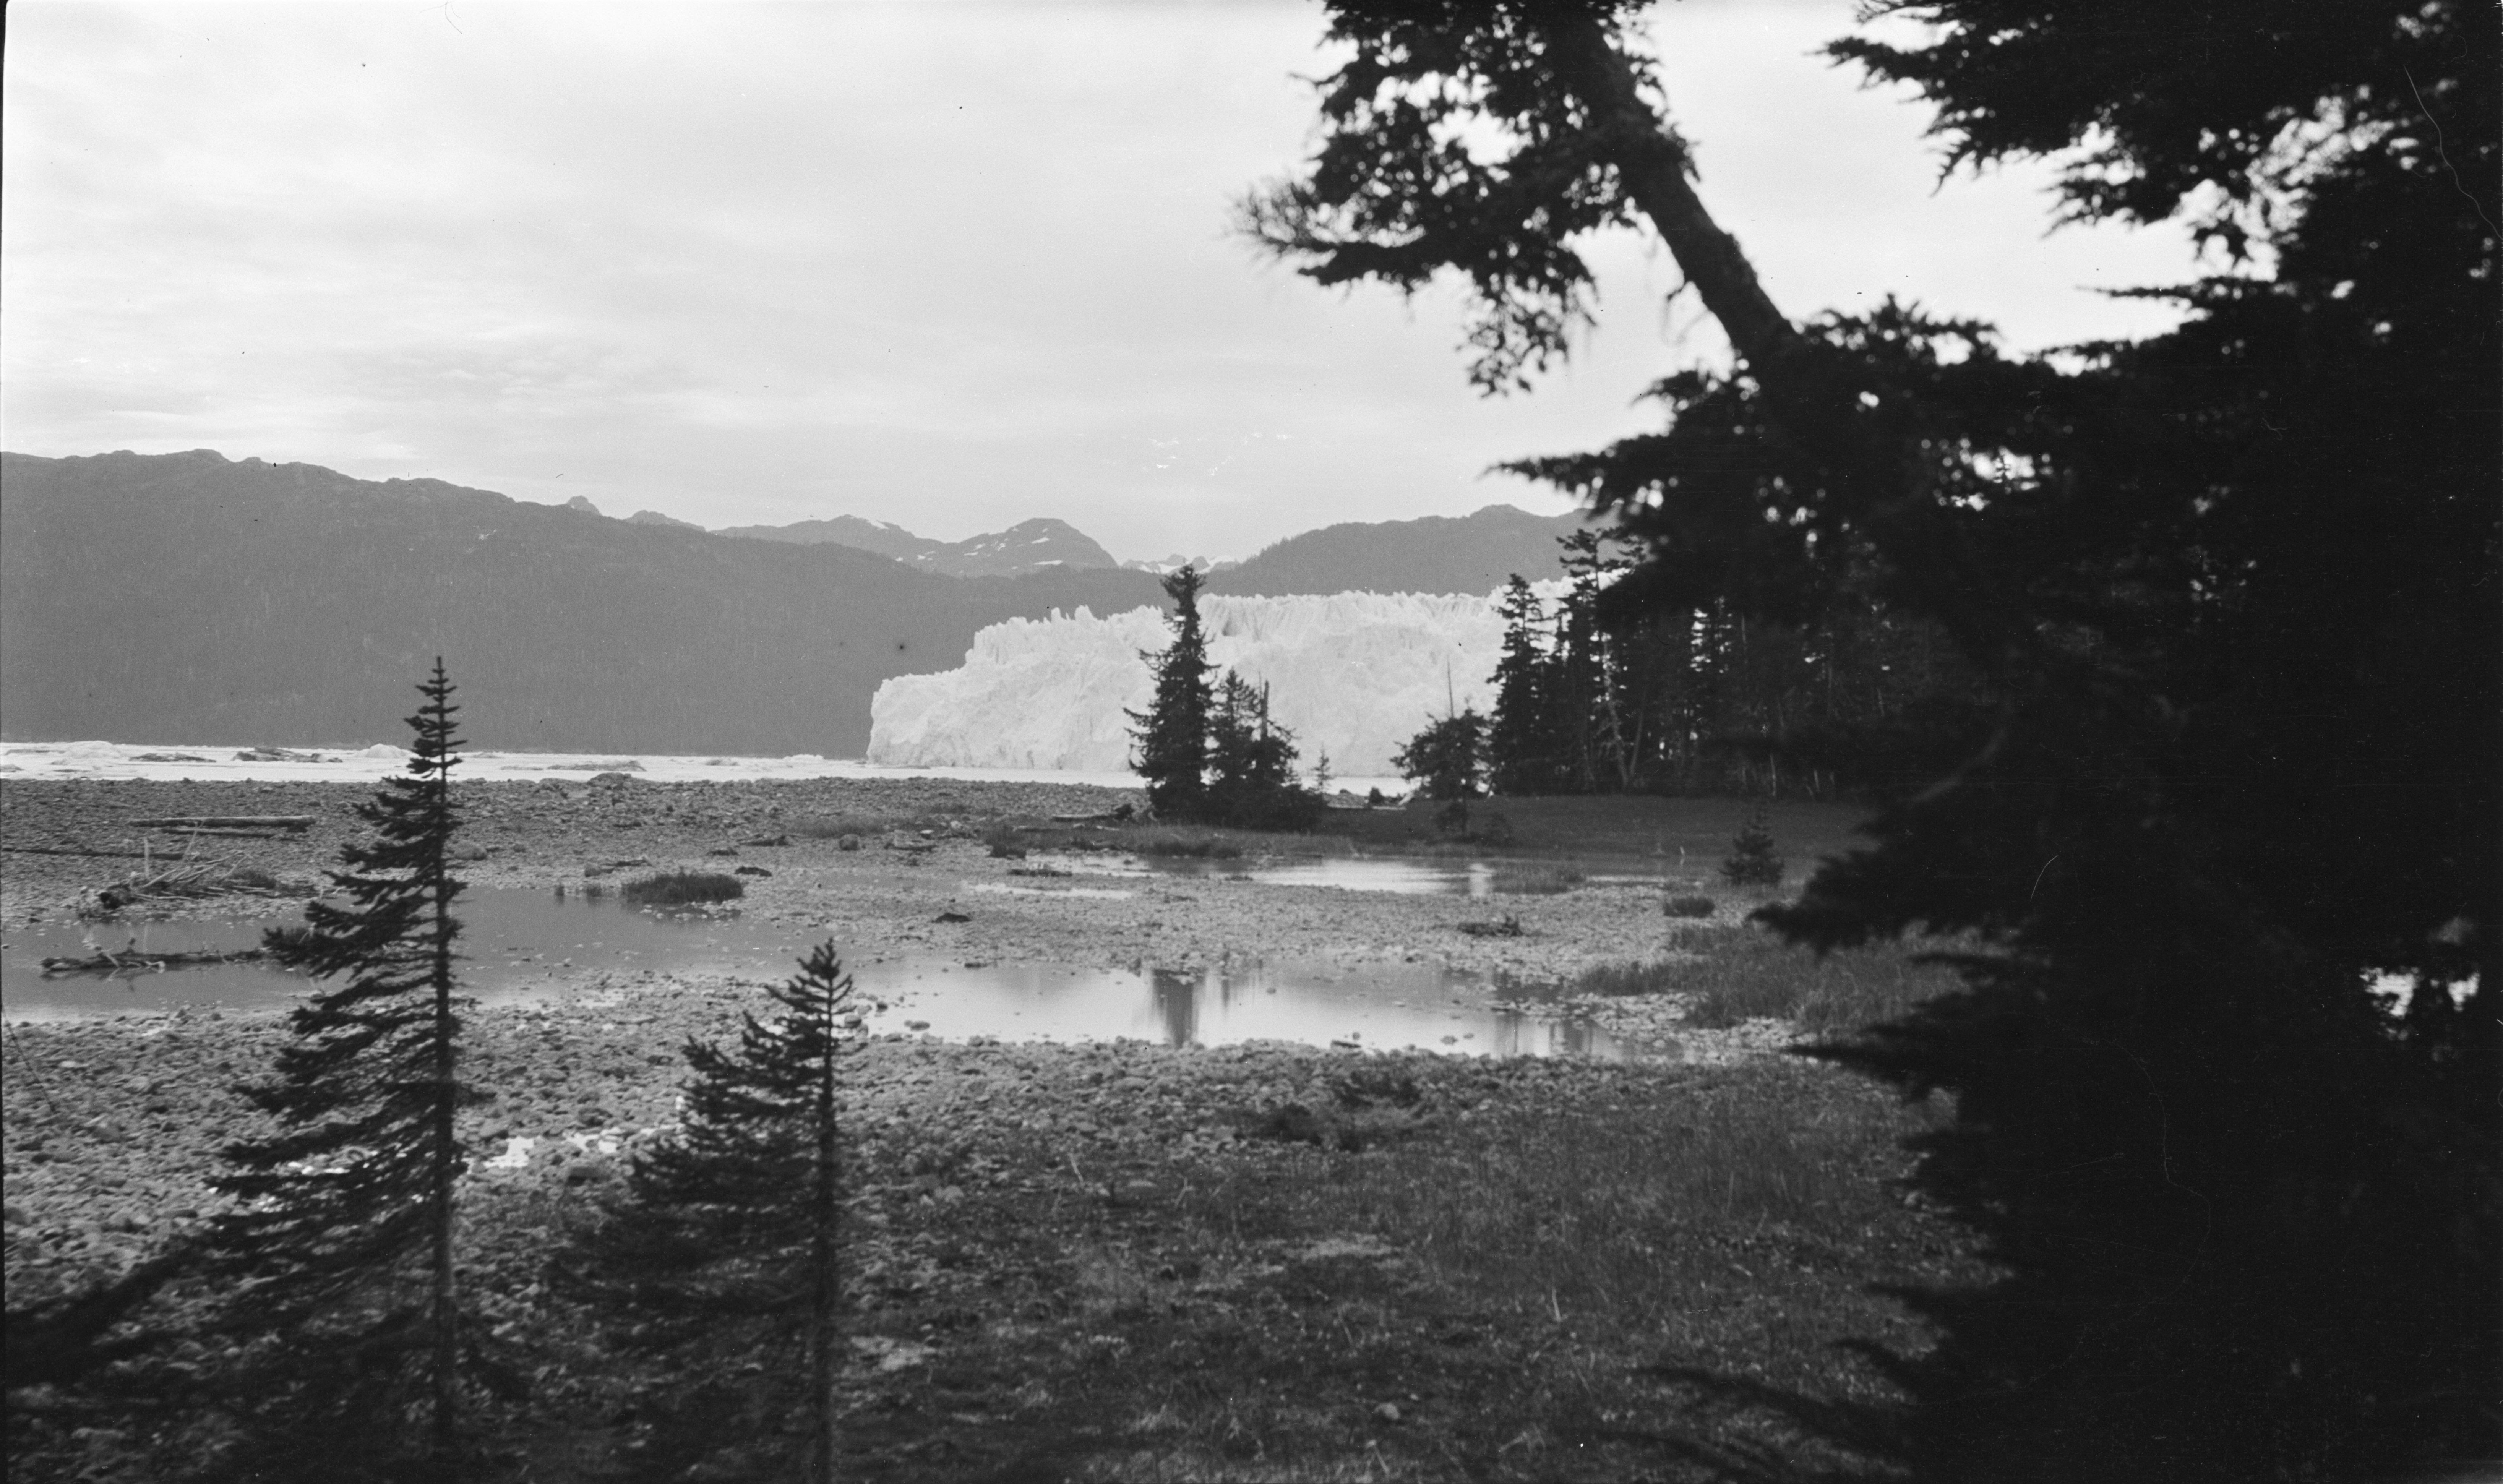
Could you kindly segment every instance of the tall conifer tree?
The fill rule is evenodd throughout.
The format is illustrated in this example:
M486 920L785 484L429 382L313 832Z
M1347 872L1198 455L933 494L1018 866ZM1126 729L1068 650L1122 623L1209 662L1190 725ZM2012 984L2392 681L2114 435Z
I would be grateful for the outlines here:
M1186 565L1163 578L1162 587L1175 603L1172 642L1162 653L1144 653L1155 675L1155 689L1149 712L1130 712L1135 745L1132 767L1146 782L1150 805L1159 815L1187 818L1203 812L1210 739L1211 670L1197 604L1205 578Z
M1986 328L1900 307L1792 322L1698 197L1691 150L1663 110L1634 0L1571 5L1331 0L1332 35L1351 54L1321 87L1323 136L1311 168L1247 202L1247 226L1319 281L1420 288L1455 267L1477 289L1473 379L1488 390L1526 384L1592 312L1583 235L1637 222L1656 231L1732 343L1736 368L1678 371L1655 385L1668 426L1593 454L1508 466L1590 500L1645 552L1626 602L1715 612L1725 717L1781 739L1808 666L1799 636L1873 599L1947 639L1970 677L1883 750L1834 751L1884 804L1871 849L1824 866L1775 927L1824 948L1918 928L1974 932L1966 988L1834 1054L1956 1108L1919 1143L1921 1187L1983 1233L2002 1281L1919 1298L1942 1338L1898 1370L1915 1398L1903 1462L1923 1479L2312 1479L2448 1475L2492 1454L2503 1244L2495 1115L2503 1057L2498 626L2497 399L2503 16L2453 0L2293 6L2229 1L2133 25L2108 0L1871 0L1863 17L1915 21L1831 50L1925 97L1953 162L2047 157L2072 220L2179 221L2247 267L2159 292L2183 317L2166 333L2044 357L2003 356ZM2374 1003L2379 973L2416 979L2404 1017Z
M1254 685L1229 671L1217 687L1217 700L1210 716L1209 777L1204 793L1203 815L1213 822L1250 829L1292 829L1308 826L1320 811L1318 793L1298 787L1293 777L1298 754L1291 732L1271 718L1268 687Z
M460 821L449 781L459 749L451 684L439 657L422 692L409 769L356 811L376 832L372 844L345 846L330 883L347 904L310 903L305 932L268 934L274 953L330 985L291 1016L295 1041L280 1053L275 1080L244 1089L281 1126L274 1135L230 1145L219 1187L247 1203L215 1225L208 1246L211 1271L245 1281L227 1318L235 1328L273 1335L295 1355L312 1360L338 1346L360 1356L418 1351L430 1407L430 1476L453 1472L459 1340L454 1265L455 1182L463 1165L453 1122L458 1099L454 903L464 887L451 873L451 844Z
M1498 795L1516 796L1551 792L1554 781L1545 744L1549 727L1545 711L1546 658L1537 634L1546 619L1543 605L1528 582L1516 572L1509 580L1497 609L1505 624L1501 652L1493 677L1496 694L1488 729L1487 746L1491 788Z
M769 1022L744 1014L736 1050L691 1040L683 1052L696 1077L686 1089L686 1118L676 1136L635 1161L629 1182L634 1200L605 1245L619 1275L636 1284L641 1295L717 1314L760 1308L787 1334L792 1295L805 1295L810 1480L834 1479L837 1434L833 1394L840 1344L841 1161L839 1114L840 1059L855 1042L854 986L830 941L812 949L795 978L767 991L782 1012Z

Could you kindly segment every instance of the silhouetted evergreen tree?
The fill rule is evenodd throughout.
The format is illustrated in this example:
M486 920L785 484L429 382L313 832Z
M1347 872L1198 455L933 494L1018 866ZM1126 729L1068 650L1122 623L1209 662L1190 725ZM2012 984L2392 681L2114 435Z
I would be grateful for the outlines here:
M1309 826L1323 808L1318 793L1296 785L1294 768L1298 754L1288 731L1271 720L1267 687L1255 687L1229 671L1219 684L1210 721L1209 774L1199 815L1212 822L1252 829L1294 829Z
M695 1076L685 1089L685 1116L674 1135L633 1161L629 1201L594 1247L600 1280L622 1285L645 1307L680 1320L714 1325L752 1315L767 1322L766 1343L798 1342L805 1355L807 1478L829 1482L835 1475L837 1432L833 1392L840 1350L840 1221L844 1181L839 1114L841 1058L857 1042L853 985L830 941L811 950L793 979L767 991L781 1013L766 1022L746 1013L734 1050L691 1039L683 1053Z
M1666 428L1590 455L1517 466L1588 499L1645 552L1611 601L1715 613L1718 699L1780 737L1830 626L1871 604L1952 643L1964 679L1875 726L1834 729L1819 745L1884 804L1872 849L1823 869L1776 926L1824 947L1928 926L1977 933L1967 987L1838 1055L1918 1091L1952 1090L1955 1122L1921 1141L1920 1184L1980 1231L2007 1277L1976 1291L1920 1295L1942 1343L1897 1370L1915 1398L1905 1460L1929 1479L2335 1479L2495 1451L2484 1383L2498 1370L2497 1013L2498 618L2497 173L2503 162L2496 11L2453 0L2162 8L2103 0L1881 0L1869 10L1921 20L1901 44L1854 38L1835 53L1923 91L1958 162L2056 155L2071 216L2146 222L2176 216L2253 267L2159 292L2186 316L2176 331L2049 358L2003 357L1987 328L1897 307L1795 325L1704 207L1624 4L1339 2L1331 30L1354 54L1321 87L1325 136L1310 171L1250 203L1251 229L1325 284L1373 278L1411 290L1457 266L1478 292L1472 377L1489 390L1526 384L1590 314L1582 233L1648 222L1731 339L1737 366L1663 378ZM2404 1018L2383 1013L2367 988L2379 969L2418 980Z
M1546 618L1543 604L1527 581L1516 572L1509 580L1498 609L1505 625L1500 655L1493 677L1496 693L1488 728L1486 748L1491 790L1498 795L1519 796L1552 792L1555 779L1550 745L1552 723L1546 699L1547 658L1538 637Z
M272 953L328 984L289 1018L295 1040L279 1053L276 1080L244 1089L281 1127L274 1134L230 1145L217 1186L247 1203L215 1223L206 1243L206 1269L230 1291L220 1322L229 1330L260 1334L284 1353L275 1409L299 1399L315 1424L358 1440L346 1457L304 1435L264 1439L276 1450L254 1467L333 1479L410 1469L435 1479L455 1473L460 1345L454 1261L455 1182L464 1165L453 1123L459 1099L454 946L462 927L451 910L463 885L451 872L450 847L460 821L449 785L458 751L451 685L439 658L422 692L408 775L392 778L357 814L376 831L373 844L343 846L344 870L328 874L345 906L317 901L306 907L307 931L269 933ZM422 1465L389 1434L410 1373L423 1385L430 1429Z
M1144 654L1155 674L1155 690L1147 713L1130 712L1134 744L1131 767L1145 780L1151 808L1160 815L1194 818L1202 811L1209 749L1210 670L1198 610L1198 596L1205 582L1201 573L1185 565L1163 578L1162 587L1175 604L1172 641L1163 652Z
M1472 708L1430 723L1395 754L1392 761L1403 777L1419 783L1427 798L1443 801L1459 801L1477 797L1482 793L1486 723Z

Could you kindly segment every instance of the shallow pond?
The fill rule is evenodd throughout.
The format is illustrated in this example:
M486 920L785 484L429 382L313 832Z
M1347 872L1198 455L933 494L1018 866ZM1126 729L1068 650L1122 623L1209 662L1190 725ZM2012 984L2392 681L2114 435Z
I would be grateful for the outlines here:
M1408 895L1460 895L1483 898L1492 893L1493 868L1482 862L1451 862L1403 857L1329 857L1246 860L1236 859L1072 853L1037 855L1028 869L1033 873L1132 879L1164 876L1243 880L1262 884L1312 885Z
M1405 895L1452 895L1486 899L1501 893L1503 866L1481 860L1460 861L1400 856L1355 856L1269 858L1249 860L1118 855L1058 854L1035 857L1031 871L1093 877L1141 878L1157 875L1244 880L1262 884L1320 886ZM1585 884L1666 886L1671 879L1654 874L1589 875ZM1534 862L1525 869L1532 875L1541 869Z
M850 963L862 992L884 1007L871 1017L875 1030L921 1031L952 1040L982 1034L1009 1040L1149 1039L1171 1045L1217 1045L1255 1039L1510 1054L1565 1054L1609 1059L1670 1048L1634 1046L1589 1025L1489 1009L1492 986L1482 976L1422 964L1346 966L1243 958L1203 970L1112 969L1050 963L974 963L924 956ZM742 919L634 912L616 902L509 889L472 891L461 903L463 991L491 1004L532 998L559 978L585 972L732 973L762 979L785 979L815 940L803 930ZM305 979L257 963L221 964L115 977L43 974L41 960L109 951L170 952L246 949L289 915L248 919L39 925L0 941L0 1013L12 1019L64 1019L175 1009L246 1008L287 1003L310 987Z

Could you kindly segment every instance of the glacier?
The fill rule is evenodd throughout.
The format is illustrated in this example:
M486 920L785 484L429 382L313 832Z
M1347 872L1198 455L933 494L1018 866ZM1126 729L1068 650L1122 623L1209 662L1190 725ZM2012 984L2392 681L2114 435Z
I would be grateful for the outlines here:
M1202 596L1199 605L1217 676L1228 670L1270 690L1272 718L1291 731L1306 769L1326 755L1332 773L1346 778L1394 777L1391 757L1423 726L1457 707L1490 712L1502 634L1497 596L1346 593L1324 596L1264 597ZM874 697L869 762L890 766L940 766L1102 773L1126 769L1131 745L1129 711L1148 709L1154 682L1145 654L1165 649L1172 635L1163 609L1144 606L1100 618L1085 607L1041 619L1015 618L979 630L960 668L941 673L898 676L883 682ZM1563 584L1537 585L1549 597Z

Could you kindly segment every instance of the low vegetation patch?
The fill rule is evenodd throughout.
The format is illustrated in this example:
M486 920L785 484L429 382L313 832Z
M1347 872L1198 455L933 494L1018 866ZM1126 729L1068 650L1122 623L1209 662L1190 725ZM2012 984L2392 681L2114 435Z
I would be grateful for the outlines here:
M1560 987L1570 996L1622 997L1668 994L1687 995L1684 1022L1698 1028L1721 1029L1763 1018L1792 1020L1806 1037L1847 1036L1903 1016L1919 1003L1960 984L1952 968L1926 961L1942 944L1878 945L1819 954L1759 929L1723 930L1697 927L1673 930L1665 946L1670 957L1594 965Z
M1960 984L1952 970L1920 960L1937 946L1881 945L1824 953L1789 945L1768 932L1751 929L1714 935L1713 945L1671 985L1696 995L1686 1019L1700 1028L1720 1028L1766 1017L1791 1019L1810 1036L1850 1034L1867 1026L1898 1018L1915 1005Z
M1492 875L1491 888L1495 894L1516 895L1557 895L1568 892L1585 883L1587 875L1576 864L1506 863L1495 868Z
M630 880L621 886L620 894L626 902L640 906L685 906L733 900L743 896L746 884L737 876L715 872L674 871Z
M1237 859L1246 852L1240 839L1218 830L1182 826L1149 825L1125 831L1120 838L1122 847L1142 856L1180 858Z
M1702 918L1712 916L1718 906L1711 897L1697 894L1670 896L1664 900L1663 909L1665 915L1684 918Z
M1502 847L1509 856L1652 860L1672 876L1695 876L1715 868L1755 809L1748 801L1642 795L1499 797L1469 802L1472 833L1487 814L1503 814L1510 839ZM1765 807L1766 821L1779 854L1802 868L1824 856L1841 854L1863 844L1853 833L1870 811L1855 805L1784 801ZM1416 851L1455 843L1437 821L1442 803L1417 799L1389 809L1329 811L1313 828L1347 839L1367 851Z
M1583 972L1571 984L1572 993L1583 995L1627 996L1660 993L1682 987L1679 977L1691 969L1692 964L1658 960L1597 965Z

